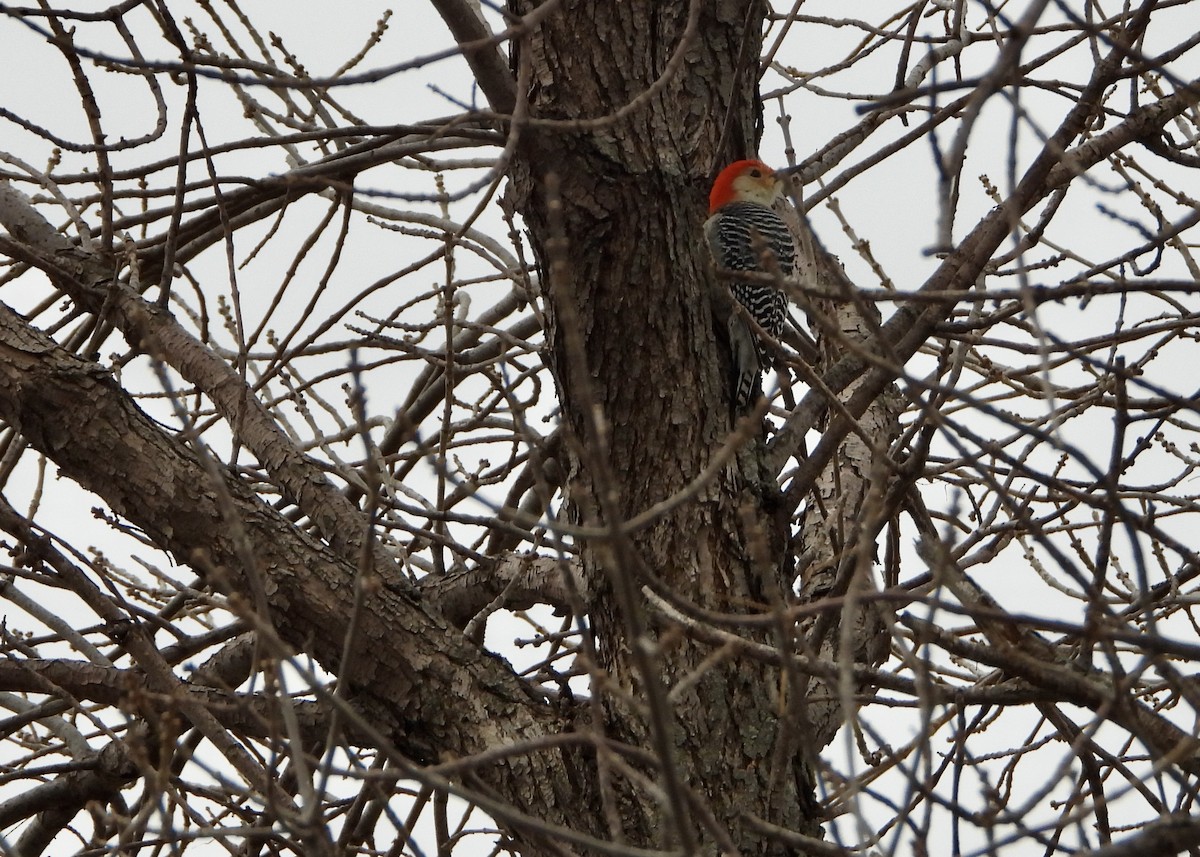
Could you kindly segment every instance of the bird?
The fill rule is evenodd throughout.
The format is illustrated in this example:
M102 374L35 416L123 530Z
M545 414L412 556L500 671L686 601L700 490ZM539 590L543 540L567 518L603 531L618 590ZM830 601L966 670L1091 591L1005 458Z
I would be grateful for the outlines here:
M704 225L705 237L717 270L767 273L790 277L794 269L795 245L791 230L773 207L784 195L783 180L779 173L760 160L749 159L732 162L717 175L709 194L709 216ZM731 398L735 414L745 412L761 394L761 371L774 365L770 351L739 312L729 316L729 335L732 363ZM787 294L774 284L734 279L731 289L735 298L764 332L773 339L778 339L783 331L787 307Z

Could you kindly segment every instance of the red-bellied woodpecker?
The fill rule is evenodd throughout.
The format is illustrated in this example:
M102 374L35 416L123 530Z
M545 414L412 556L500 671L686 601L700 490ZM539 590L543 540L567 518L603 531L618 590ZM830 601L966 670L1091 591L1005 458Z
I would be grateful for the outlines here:
M784 194L781 179L770 167L758 160L741 160L729 165L717 176L710 194L710 216L703 227L717 268L735 272L764 272L790 276L793 269L795 249L791 232L772 206ZM734 412L742 412L761 392L761 370L773 364L769 352L740 314L732 314L728 322L732 362ZM784 292L770 284L736 281L732 285L733 295L763 330L774 339L782 334L786 314L787 298Z

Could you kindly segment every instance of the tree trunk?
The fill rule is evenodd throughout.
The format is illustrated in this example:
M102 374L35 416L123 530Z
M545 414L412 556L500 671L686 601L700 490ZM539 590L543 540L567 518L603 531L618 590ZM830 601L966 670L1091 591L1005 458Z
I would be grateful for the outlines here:
M811 776L786 718L778 670L679 633L649 606L644 587L702 610L758 615L782 605L790 589L786 523L776 515L777 491L762 488L757 465L763 447L732 459L708 483L690 488L731 434L726 352L718 342L709 298L714 276L702 236L706 191L715 167L755 151L756 65L735 71L737 57L758 57L764 6L706 3L689 33L688 4L641 2L564 4L521 43L515 62L532 64L531 117L564 120L563 124L534 126L515 166L515 203L532 233L550 309L549 349L568 430L570 496L575 522L599 532L579 545L593 596L591 626L601 678L593 675L593 692L602 695L606 733L633 746L654 748L660 764L648 772L666 795L663 800L613 774L612 835L637 845L735 848L742 854L771 853L772 845L747 819L754 818L817 835ZM630 533L620 525L688 489L691 498ZM776 633L745 630L745 636L777 645Z

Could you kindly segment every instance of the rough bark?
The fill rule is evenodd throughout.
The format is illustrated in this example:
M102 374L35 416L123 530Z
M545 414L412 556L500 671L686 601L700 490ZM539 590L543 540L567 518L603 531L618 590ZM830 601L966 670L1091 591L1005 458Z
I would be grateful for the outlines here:
M371 575L365 576L256 497L240 480L211 471L179 440L167 436L99 366L71 354L0 305L0 417L57 464L60 473L102 497L114 511L140 527L154 542L203 572L248 612L260 593L268 611L253 620L267 641L275 635L293 649L310 652L351 686L361 728L374 729L386 750L391 742L412 774L422 776L407 760L427 764L571 731L571 717L533 697L505 665L469 642L433 609ZM588 816L579 816L560 794L588 795L588 778L576 782L577 770L586 768L589 753L577 742L479 767L478 780L539 821L587 831ZM38 556L38 536L26 533L26 548ZM520 816L506 818L520 839ZM362 603L356 606L357 587L362 587Z
M634 533L618 532L621 524L691 486L731 433L724 353L718 345L709 298L712 274L701 232L709 176L730 157L755 151L755 67L736 71L738 57L757 57L764 8L755 4L699 4L689 29L689 4L567 2L522 41L515 60L532 64L531 119L588 120L616 113L621 117L592 125L534 124L515 168L514 202L529 226L543 264L551 315L550 354L569 432L571 498L577 522L612 532L582 544L583 564L593 597L592 623L609 735L656 751L660 764L650 774L668 796L661 802L623 782L616 783L621 830L612 832L637 845L735 848L743 854L770 853L775 845L747 820L753 817L812 834L818 831L807 764L788 733L797 725L781 717L780 672L679 634L649 612L641 587L650 586L698 607L730 613L765 612L782 603L789 588L786 525L776 519L774 491L760 487L754 455L740 456L686 502ZM690 792L690 799L672 798L671 790Z

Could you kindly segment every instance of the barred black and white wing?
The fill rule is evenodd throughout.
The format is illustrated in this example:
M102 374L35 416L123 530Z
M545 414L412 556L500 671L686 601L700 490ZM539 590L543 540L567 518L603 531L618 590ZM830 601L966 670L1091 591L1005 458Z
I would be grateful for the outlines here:
M753 202L734 201L723 206L705 223L706 235L716 266L729 271L775 273L788 278L793 272L795 251L792 235L781 217L772 208ZM730 318L730 340L733 363L733 401L737 411L743 411L761 392L761 370L774 364L770 352L740 316ZM735 281L731 287L733 295L765 333L776 339L782 334L786 317L787 295L772 285Z

